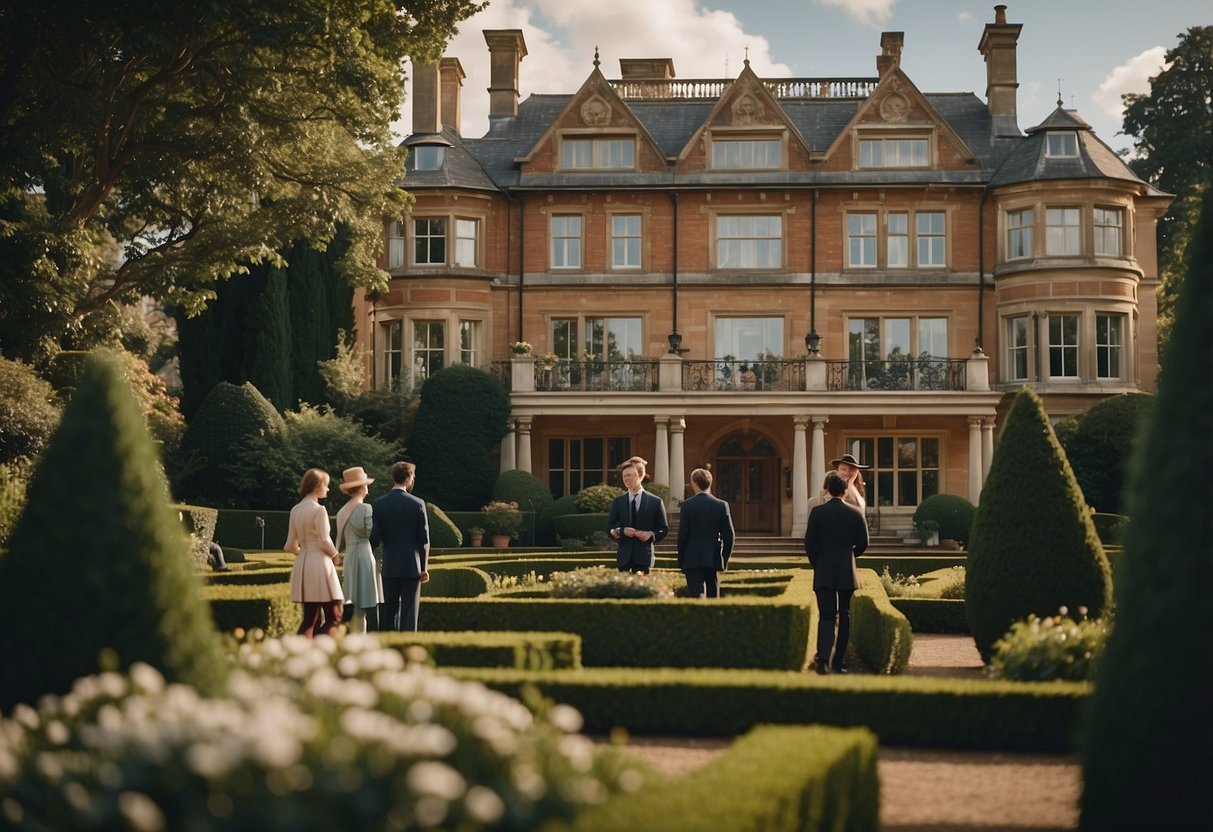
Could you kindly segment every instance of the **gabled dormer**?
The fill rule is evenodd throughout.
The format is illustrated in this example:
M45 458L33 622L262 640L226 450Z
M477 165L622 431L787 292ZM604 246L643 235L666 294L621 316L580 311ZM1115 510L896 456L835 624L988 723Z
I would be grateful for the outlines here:
M858 171L888 171L943 170L978 166L973 151L900 68L895 65L887 70L871 94L860 103L854 115L823 155L823 160L830 168Z
M593 71L553 122L526 154L516 160L523 175L551 173L572 176L583 174L625 174L666 168L666 160L655 140L602 74L596 51Z
M737 79L727 86L701 126L695 131L678 156L678 165L684 170L703 170L711 172L768 171L804 167L811 155L811 148L767 86L753 71L747 58Z

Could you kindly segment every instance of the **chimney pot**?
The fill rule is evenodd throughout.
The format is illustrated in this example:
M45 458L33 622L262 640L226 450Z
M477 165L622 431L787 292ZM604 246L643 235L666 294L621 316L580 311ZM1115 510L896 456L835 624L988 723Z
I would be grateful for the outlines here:
M519 63L528 54L521 29L501 29L499 30L484 30L484 35L491 57L490 84L488 91L490 95L489 120L516 116L519 96Z
M461 127L461 89L466 75L459 60L453 57L443 57L439 64L441 96L441 123L443 127L452 130L456 135L460 135Z
M994 133L998 136L1021 136L1017 121L1017 42L1022 28L1022 24L1007 24L1006 19L1006 5L997 5L995 9L995 24L986 24L978 47L985 60L987 72L987 106L994 123Z
M891 69L900 65L901 56L904 43L904 32L885 32L881 34L882 53L877 58L877 72L879 76L883 76Z
M441 115L439 89L439 64L426 64L414 62L412 68L412 133L436 133L441 131Z

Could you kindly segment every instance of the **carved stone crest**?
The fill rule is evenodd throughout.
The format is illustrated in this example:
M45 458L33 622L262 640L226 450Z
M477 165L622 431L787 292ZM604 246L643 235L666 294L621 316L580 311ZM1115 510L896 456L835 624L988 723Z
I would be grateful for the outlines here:
M906 97L898 92L890 92L881 99L878 110L884 120L890 122L903 122L907 119L910 109L910 104Z
M731 109L732 113L732 124L737 125L750 125L761 123L763 119L763 108L759 101L749 94L741 96L733 102Z
M609 124L611 120L612 109L609 103L599 96L593 96L583 103L580 109L581 121L588 126L604 126Z

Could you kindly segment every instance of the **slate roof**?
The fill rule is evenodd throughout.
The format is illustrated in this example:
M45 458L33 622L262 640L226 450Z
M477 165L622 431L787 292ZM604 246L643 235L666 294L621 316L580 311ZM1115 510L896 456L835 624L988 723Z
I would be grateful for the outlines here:
M451 143L442 171L419 171L406 167L405 187L467 188L476 190L523 189L609 189L614 188L767 186L945 184L995 186L1050 179L1123 179L1141 182L1115 153L1108 148L1075 113L1059 108L1023 136L997 137L986 104L972 92L924 93L926 100L974 155L980 170L746 171L638 172L618 171L585 171L522 175L516 160L527 155L572 100L573 94L534 94L521 101L516 116L491 120L489 131L481 138L462 137L447 129L440 136ZM626 104L668 159L678 156L712 111L716 100L625 100ZM814 151L824 151L838 138L866 99L858 98L779 100L788 118ZM1049 130L1074 129L1079 135L1080 156L1069 159L1045 158L1045 136Z

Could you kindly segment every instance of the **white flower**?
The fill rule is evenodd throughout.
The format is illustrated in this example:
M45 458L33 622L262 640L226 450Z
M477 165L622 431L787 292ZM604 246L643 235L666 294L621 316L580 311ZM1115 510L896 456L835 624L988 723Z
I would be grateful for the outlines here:
M503 816L505 804L495 791L483 786L473 786L468 792L464 801L469 815L475 820L486 825L493 825Z
M456 800L463 796L467 787L466 781L457 771L444 763L433 761L421 761L410 767L406 776L406 782L410 789L419 794L437 796L448 802Z
M166 820L162 812L152 799L142 793L126 791L118 794L118 802L120 811L134 829L138 832L158 832L166 827Z
M551 708L547 715L548 722L568 733L575 733L580 731L584 724L581 714L573 707L561 703Z

